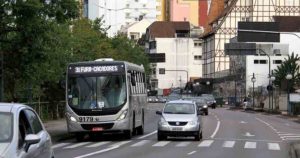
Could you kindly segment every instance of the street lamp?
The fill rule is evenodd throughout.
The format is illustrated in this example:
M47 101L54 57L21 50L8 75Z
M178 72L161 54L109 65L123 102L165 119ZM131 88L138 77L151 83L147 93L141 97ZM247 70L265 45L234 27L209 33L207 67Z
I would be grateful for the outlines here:
M270 78L271 82L272 90L272 108L271 108L273 111L273 104L274 94L273 83L275 80L276 79L274 75L273 77L273 72L272 70L272 74Z
M253 95L252 93L253 101L253 109L254 107L254 84L256 81L255 74L253 72L253 78L252 76L251 80L253 84Z
M289 80L293 79L292 78L292 76L289 72L286 76L287 82L287 93L288 91L287 96L287 103L288 113L292 112L291 111L290 102L289 92L290 94L289 89L290 89L289 86L290 88L289 84Z

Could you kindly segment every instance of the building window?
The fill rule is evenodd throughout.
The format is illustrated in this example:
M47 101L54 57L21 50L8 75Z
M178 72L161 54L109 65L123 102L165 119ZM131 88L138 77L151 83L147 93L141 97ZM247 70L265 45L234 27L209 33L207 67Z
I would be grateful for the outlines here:
M194 42L194 47L201 47L202 45L202 43L200 42Z
M126 8L129 8L130 4L126 4Z
M194 58L194 60L201 60L202 58L202 56L200 55L195 55Z
M149 49L156 49L156 41L151 41L149 44Z
M138 2L138 0L135 0L135 2Z
M143 4L144 9L146 6L146 4Z
M267 64L268 63L267 60L254 60L254 64Z
M165 68L159 68L159 74L165 74Z
M267 64L267 60L260 60L260 64Z
M151 75L156 75L156 69L154 67L151 72L153 74Z
M83 17L88 17L88 0L84 0L83 7Z
M131 13L126 13L126 18L129 18L130 14Z
M281 64L282 62L282 60L273 60L273 64Z

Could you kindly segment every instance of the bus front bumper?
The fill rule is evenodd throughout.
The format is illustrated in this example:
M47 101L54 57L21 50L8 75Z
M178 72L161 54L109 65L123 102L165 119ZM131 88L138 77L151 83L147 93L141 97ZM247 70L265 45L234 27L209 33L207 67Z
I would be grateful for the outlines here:
M126 118L122 120L114 121L96 122L81 122L73 121L67 118L67 125L68 131L69 133L88 132L108 132L106 133L113 132L122 132L130 129L130 123L129 118Z

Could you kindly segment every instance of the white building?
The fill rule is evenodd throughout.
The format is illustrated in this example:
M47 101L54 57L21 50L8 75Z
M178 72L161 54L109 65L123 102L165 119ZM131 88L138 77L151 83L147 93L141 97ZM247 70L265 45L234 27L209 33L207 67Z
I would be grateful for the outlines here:
M152 88L165 89L177 87L185 87L186 83L191 80L202 76L202 42L198 39L190 37L190 24L187 22L155 22L147 28L146 39L146 49L147 53L154 54L160 53L165 55L165 62L158 62L153 64L150 80Z
M83 0L82 5L83 3L83 16L88 18L92 20L103 17L104 23L104 27L109 27L109 30L107 32L108 36L111 37L117 34L121 27L122 26L128 25L133 22L138 21L142 18L147 19L153 22L156 18L156 0Z
M121 28L120 32L124 34L126 34L126 36L130 39L137 41L138 39L142 37L142 35L146 33L147 26L148 28L152 23L153 22L147 19L143 19L140 21L134 22L128 25Z

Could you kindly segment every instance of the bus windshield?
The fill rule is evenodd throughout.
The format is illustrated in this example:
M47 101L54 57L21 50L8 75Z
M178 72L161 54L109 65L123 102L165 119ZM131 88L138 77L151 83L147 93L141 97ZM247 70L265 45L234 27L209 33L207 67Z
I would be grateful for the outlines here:
M112 75L92 76L88 76L78 75L80 76L69 77L68 82L68 102L71 107L78 109L86 109L84 110L92 109L90 110L96 109L100 109L115 108L125 104L126 100L126 88L125 75Z

